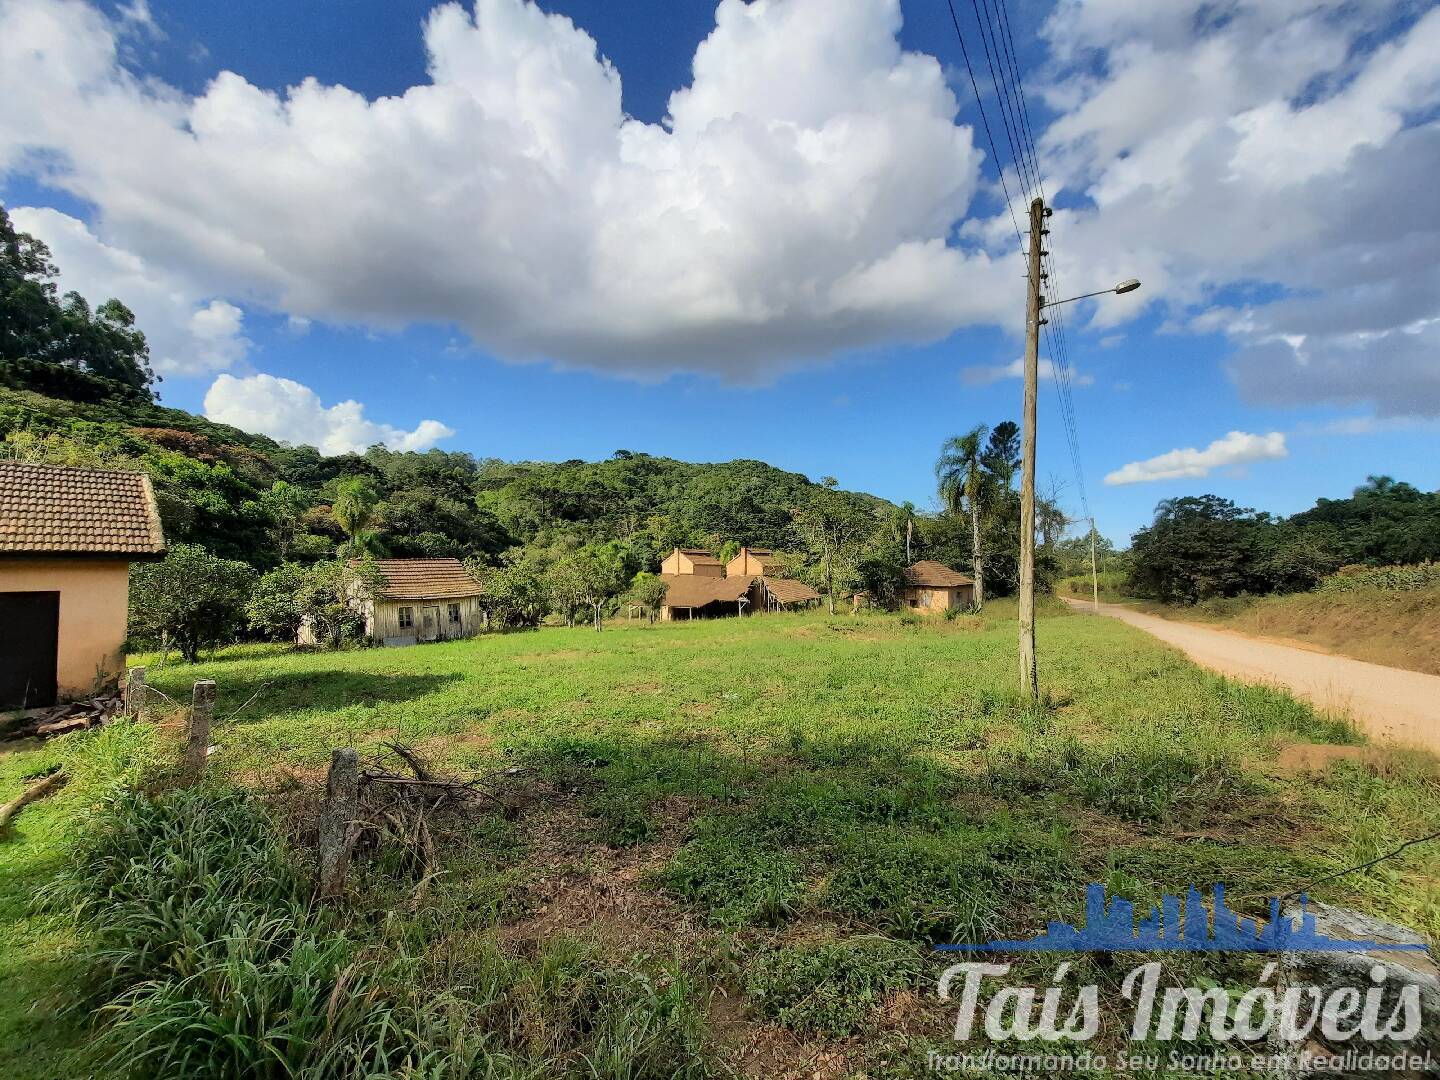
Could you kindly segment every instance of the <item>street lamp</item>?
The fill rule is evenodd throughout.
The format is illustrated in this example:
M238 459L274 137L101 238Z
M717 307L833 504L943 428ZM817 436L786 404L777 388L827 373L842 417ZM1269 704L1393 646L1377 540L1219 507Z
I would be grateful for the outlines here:
M1041 307L1054 307L1059 305L1097 296L1113 294L1121 295L1138 290L1141 286L1139 279L1131 278L1123 281L1112 288L1084 294L1058 301L1049 301L1041 297L1040 302Z
M1018 613L1019 635L1019 662L1022 692L1031 700L1039 699L1039 683L1036 653L1034 560L1035 528L1035 464L1039 334L1045 308L1099 295L1129 293L1141 287L1138 279L1125 279L1112 288L1048 303L1041 293L1043 245L1043 237L1049 233L1044 221L1053 213L1038 196L1031 202L1029 217L1028 283L1022 426L1021 517ZM1098 602L1098 577L1092 573L1092 587Z

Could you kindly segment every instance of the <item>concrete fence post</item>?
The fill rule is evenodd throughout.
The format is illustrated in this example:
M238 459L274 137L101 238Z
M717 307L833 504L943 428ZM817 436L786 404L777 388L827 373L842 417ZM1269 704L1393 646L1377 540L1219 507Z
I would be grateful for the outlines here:
M210 742L210 731L216 699L216 683L211 680L201 680L194 683L187 743L185 751L184 766L188 781L193 784L198 781L205 768Z
M321 810L319 826L319 865L316 890L321 898L333 898L343 895L351 850L351 832L358 813L359 781L359 762L357 750L351 748L339 748L333 751L331 764L327 775L325 800Z
M127 715L137 720L142 718L145 704L146 684L146 669L141 666L129 669L126 679L124 697L124 710Z

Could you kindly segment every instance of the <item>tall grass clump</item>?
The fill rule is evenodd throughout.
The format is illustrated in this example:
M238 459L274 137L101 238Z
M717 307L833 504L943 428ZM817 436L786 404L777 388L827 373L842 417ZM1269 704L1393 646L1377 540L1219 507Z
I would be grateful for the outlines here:
M87 1004L98 1007L102 1045L117 1073L150 1077L351 1077L404 1068L416 1075L445 1075L437 1067L453 1060L439 1049L433 1018L390 987L404 984L330 925L325 912L310 906L307 883L288 857L266 813L241 792L198 788L153 797L132 793L114 795L102 806L91 829L78 839L68 865L41 898L48 906L73 911L96 983Z

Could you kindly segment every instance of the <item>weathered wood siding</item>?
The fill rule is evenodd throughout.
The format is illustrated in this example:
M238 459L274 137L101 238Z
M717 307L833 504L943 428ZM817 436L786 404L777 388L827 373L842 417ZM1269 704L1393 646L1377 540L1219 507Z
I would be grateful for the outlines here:
M367 634L372 640L393 644L411 644L419 640L424 628L424 608L436 609L437 625L436 640L448 640L474 636L483 630L483 611L479 597L463 597L435 600L376 601L373 605L373 611L367 611ZM460 622L451 622L448 608L453 604L459 607ZM408 609L411 616L411 626L401 626L401 609Z

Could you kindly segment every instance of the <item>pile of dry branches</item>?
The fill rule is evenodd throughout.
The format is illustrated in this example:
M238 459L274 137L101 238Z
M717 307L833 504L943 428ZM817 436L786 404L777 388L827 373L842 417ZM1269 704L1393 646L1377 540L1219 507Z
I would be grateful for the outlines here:
M19 723L7 729L6 735L11 738L41 737L49 738L77 730L104 726L124 712L124 698L120 691L85 700L61 704L46 709L32 710L21 717Z
M500 795L486 785L485 777L467 780L441 775L410 746L389 742L384 746L405 771L392 768L390 758L368 764L360 773L359 804L352 834L352 851L393 842L401 848L418 882L410 901L411 910L417 909L430 882L437 876L436 843L432 825L439 813L461 810L483 801L502 811L508 810Z

